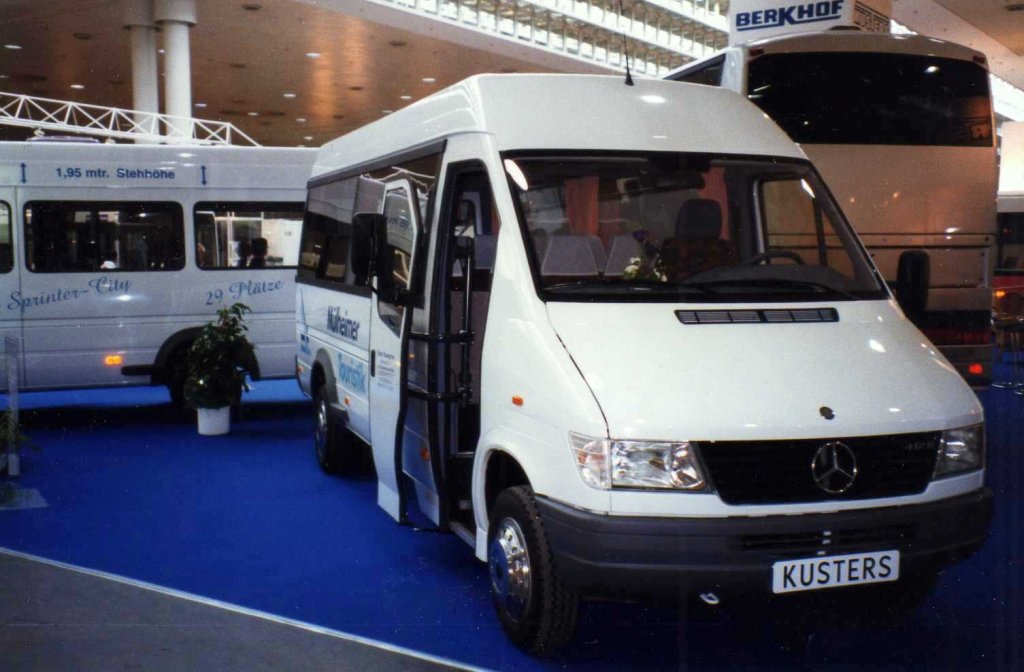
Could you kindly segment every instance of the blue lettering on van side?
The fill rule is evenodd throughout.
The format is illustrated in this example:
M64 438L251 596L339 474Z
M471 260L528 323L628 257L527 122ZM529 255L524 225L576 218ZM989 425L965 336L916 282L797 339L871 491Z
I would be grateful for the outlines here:
M741 12L736 15L736 30L744 31L778 27L833 20L841 18L843 6L847 0L828 0L827 1L800 3L773 9L769 9L746 12Z
M249 296L254 296L277 291L283 288L284 281L280 280L274 281L266 281L249 280L245 281L241 281L231 284L228 290L232 297L237 300Z
M93 293L101 295L112 294L122 294L129 291L133 283L129 280L105 276L101 276L87 281L86 286L72 287L66 285L56 288L43 290L31 296L26 296L20 291L10 292L6 310L26 313L27 309L77 301Z
M343 338L350 340L354 342L358 340L358 335L360 323L347 317L347 311L346 316L342 316L340 307L329 307L327 315L327 330Z
M367 372L365 364L349 356L338 353L338 379L341 384L353 390L365 393L366 389Z

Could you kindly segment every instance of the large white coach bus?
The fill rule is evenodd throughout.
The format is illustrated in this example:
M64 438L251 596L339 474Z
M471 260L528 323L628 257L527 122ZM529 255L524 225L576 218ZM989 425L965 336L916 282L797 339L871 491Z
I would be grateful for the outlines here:
M297 281L297 363L300 386L315 399L314 444L319 464L328 472L353 470L370 443L378 482L378 504L400 522L416 511L465 540L488 565L493 603L506 634L526 651L541 651L561 645L573 632L579 598L604 595L763 594L782 599L813 590L853 591L860 609L885 610L924 589L942 567L978 547L987 536L992 494L984 488L983 410L964 380L905 317L805 154L753 105L731 91L648 80L627 87L619 77L553 75L474 77L323 146L310 182Z
M82 142L28 142L0 142L0 330L20 340L20 387L30 390L157 383L167 385L176 402L181 400L184 354L202 325L222 307L240 300L254 309L249 321L259 369L264 376L289 376L294 372L294 279L305 194L315 149L116 145Z
M993 350L990 321L991 283L996 237L997 158L989 79L985 55L965 47L927 37L833 30L771 38L735 46L668 74L670 80L719 86L743 93L782 127L816 165L886 279L896 281L900 255L907 250L923 251L930 261L930 289L924 309L909 316L969 381L980 384L990 381Z

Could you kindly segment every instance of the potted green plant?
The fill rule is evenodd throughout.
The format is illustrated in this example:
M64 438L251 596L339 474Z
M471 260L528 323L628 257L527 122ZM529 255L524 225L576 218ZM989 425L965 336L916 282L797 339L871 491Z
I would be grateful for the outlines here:
M188 351L187 364L187 375L184 388L186 402L197 410L199 435L215 435L226 434L230 428L230 408L240 402L242 393L249 389L246 379L247 374L255 380L259 377L253 346L246 337L247 329L243 316L252 309L240 302L219 310L217 319L206 324Z

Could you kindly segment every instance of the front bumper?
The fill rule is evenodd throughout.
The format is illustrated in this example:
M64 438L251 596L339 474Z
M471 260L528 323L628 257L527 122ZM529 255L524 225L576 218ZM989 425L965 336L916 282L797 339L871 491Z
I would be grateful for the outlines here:
M985 487L967 495L930 503L819 514L704 519L608 516L581 511L541 496L537 502L559 574L567 584L585 595L606 597L677 596L696 591L771 593L772 564L778 560L896 549L900 551L900 576L935 571L976 551L987 538L992 515L992 492Z

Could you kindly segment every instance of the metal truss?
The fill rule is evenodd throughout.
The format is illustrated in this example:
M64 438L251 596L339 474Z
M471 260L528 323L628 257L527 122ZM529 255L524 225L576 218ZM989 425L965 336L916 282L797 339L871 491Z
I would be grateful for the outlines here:
M43 132L82 134L150 143L196 145L243 145L260 146L257 142L230 123L179 117L174 116L0 92L0 124L28 128Z
M728 44L727 0L552 0L373 0L379 4L393 6L437 20L454 23L491 35L515 39L540 48L592 61L617 69L625 68L624 42L628 44L631 69L637 73L654 77L662 75L688 61L711 54Z

